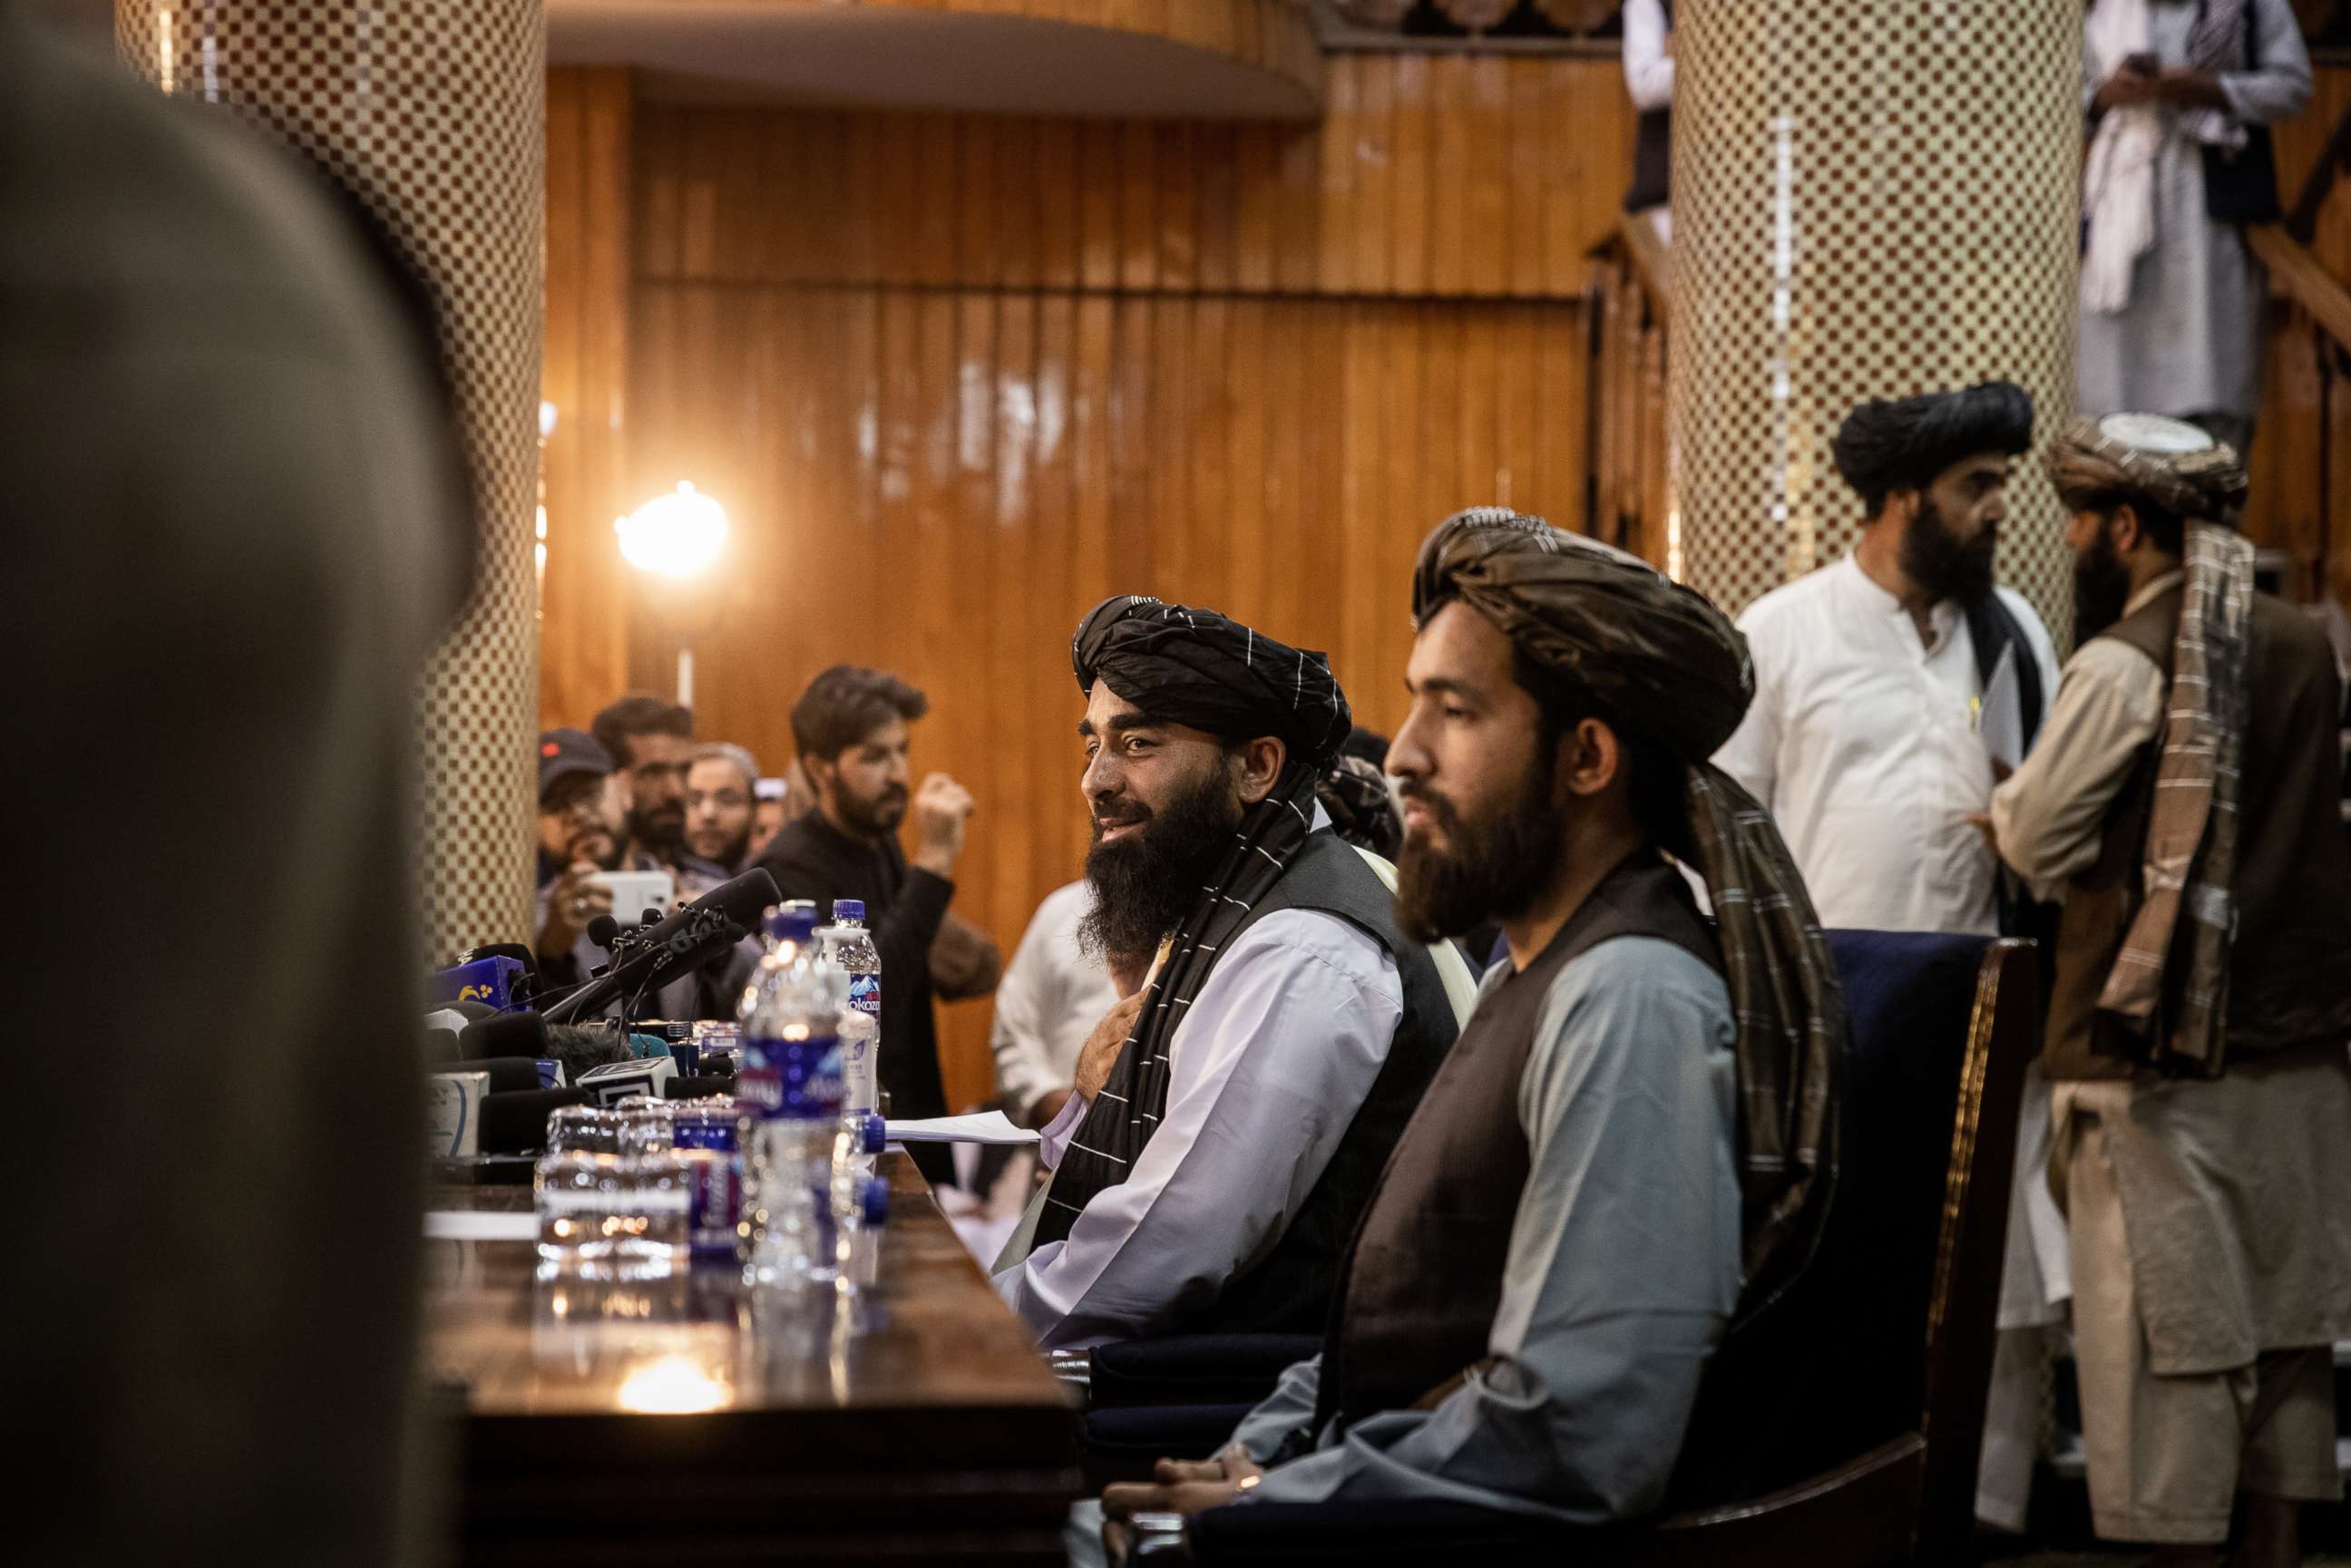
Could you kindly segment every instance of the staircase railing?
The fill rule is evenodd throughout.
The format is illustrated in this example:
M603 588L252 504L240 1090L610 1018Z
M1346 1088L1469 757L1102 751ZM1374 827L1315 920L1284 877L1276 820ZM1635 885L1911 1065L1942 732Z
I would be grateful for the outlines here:
M1593 276L1588 297L1591 319L1588 459L1591 530L1595 537L1643 557L1669 573L1679 574L1678 545L1670 491L1667 428L1667 331L1672 251L1648 214L1625 214L1593 256Z

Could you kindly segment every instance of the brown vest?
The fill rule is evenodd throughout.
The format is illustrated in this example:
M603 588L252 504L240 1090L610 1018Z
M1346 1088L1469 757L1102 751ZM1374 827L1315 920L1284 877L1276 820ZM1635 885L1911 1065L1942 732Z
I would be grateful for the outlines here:
M2236 873L2237 931L2231 946L2226 1020L2229 1058L2266 1055L2302 1047L2339 1049L2351 1028L2351 843L2342 830L2338 682L2331 649L2309 616L2272 596L2256 593L2250 620L2249 706L2239 800ZM2161 733L2143 749L2105 823L2097 860L2067 886L2057 936L2043 1071L2053 1080L2125 1077L2132 1069L2095 1005L2140 899L2143 862ZM2183 597L2174 587L2102 633L2136 650L2168 675Z
M1378 1410L1407 1407L1484 1357L1501 1290L1510 1229L1531 1167L1531 1151L1517 1114L1520 1088L1540 1012L1555 977L1573 958L1614 937L1644 936L1673 942L1720 972L1719 948L1680 876L1646 849L1628 858L1602 882L1537 958L1486 993L1435 1077L1386 1166L1347 1260L1325 1341L1316 1430L1333 1414L1353 1421Z

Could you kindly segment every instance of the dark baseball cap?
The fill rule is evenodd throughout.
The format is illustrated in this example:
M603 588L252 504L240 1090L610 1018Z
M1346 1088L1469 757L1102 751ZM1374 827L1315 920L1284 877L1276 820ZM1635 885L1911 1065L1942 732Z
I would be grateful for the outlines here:
M587 732L567 727L542 732L538 738L538 795L543 800L555 781L575 773L587 773L601 777L613 772L613 762L606 749Z

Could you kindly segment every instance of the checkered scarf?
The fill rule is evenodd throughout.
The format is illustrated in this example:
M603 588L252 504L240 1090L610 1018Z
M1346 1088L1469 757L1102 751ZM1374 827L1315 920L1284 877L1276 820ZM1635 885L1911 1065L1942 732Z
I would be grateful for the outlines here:
M2138 1046L2134 1054L2149 1065L2188 1075L2216 1076L2224 1069L2229 963L2235 922L2234 877L2254 551L2249 540L2224 528L2198 526L2188 530L2181 612L2143 868L2143 897L2103 988L2098 1004Z
M1666 846L1701 873L1709 894L1734 1016L1744 1263L1743 1319L1770 1302L1801 1272L1815 1248L1835 1183L1846 1018L1835 971L1799 872L1769 812L1711 764L1694 760L1687 771L1685 842ZM1713 603L1630 555L1500 508L1473 508L1446 520L1422 546L1414 580L1416 625L1456 597L1491 621L1525 653L1586 692L1639 739L1687 759L1709 757L1737 727L1753 694L1745 640Z

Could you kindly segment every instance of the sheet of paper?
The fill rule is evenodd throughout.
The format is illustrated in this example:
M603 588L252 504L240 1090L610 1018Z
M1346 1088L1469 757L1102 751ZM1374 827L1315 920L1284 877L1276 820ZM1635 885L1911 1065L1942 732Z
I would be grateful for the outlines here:
M507 1240L537 1240L539 1226L535 1212L453 1211L428 1211L424 1217L424 1232L428 1239L480 1241Z
M902 1143L961 1142L993 1145L1022 1145L1038 1143L1039 1133L1015 1125L1000 1110L980 1113L925 1119L891 1119L886 1124L888 1140Z
M2024 748L2022 698L2014 662L2019 651L2013 642L2003 647L1984 690L1976 725L1988 755L2003 768L2012 770L2022 760Z

